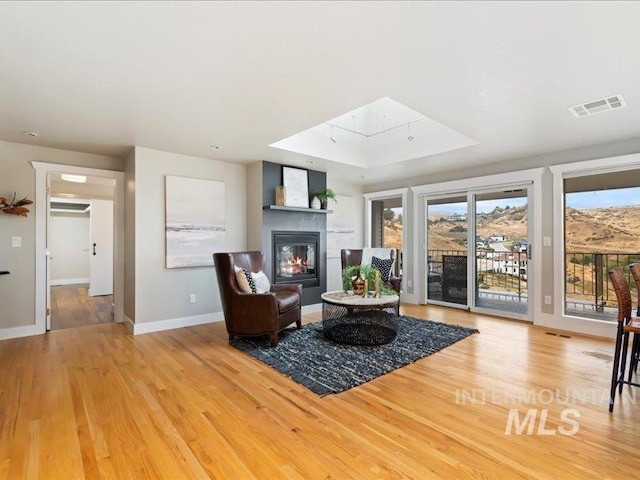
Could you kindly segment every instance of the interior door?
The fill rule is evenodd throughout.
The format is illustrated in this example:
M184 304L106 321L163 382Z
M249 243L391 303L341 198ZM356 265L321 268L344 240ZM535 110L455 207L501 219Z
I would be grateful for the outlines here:
M90 205L90 279L89 296L109 295L113 294L113 249L114 207L113 200L91 200Z

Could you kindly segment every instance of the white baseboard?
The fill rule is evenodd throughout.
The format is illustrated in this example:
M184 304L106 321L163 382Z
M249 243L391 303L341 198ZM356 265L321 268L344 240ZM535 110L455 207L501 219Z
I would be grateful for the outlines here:
M142 334L160 331L186 327L222 321L224 320L224 316L222 312L215 312L217 313L212 313L193 316L169 319L149 322L135 323L125 316L125 323L128 329L131 328L134 335Z
M65 279L51 279L50 281L50 285L53 286L67 285L76 284L86 284L90 283L90 279L88 278L67 278Z
M323 311L322 310L322 303L317 303L319 304L314 304L303 306L302 307L302 314L309 314L319 312Z
M36 335L43 334L44 332L38 326L34 325L27 325L29 326L24 326L0 329L0 340L10 339Z

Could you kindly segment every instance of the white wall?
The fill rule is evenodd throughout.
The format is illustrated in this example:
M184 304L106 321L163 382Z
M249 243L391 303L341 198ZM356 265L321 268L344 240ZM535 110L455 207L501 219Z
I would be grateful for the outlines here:
M136 147L135 152L135 277L135 322L134 329L136 333L221 319L222 311L214 267L202 267L169 269L165 268L165 175L172 175L220 181L225 182L226 202L226 251L246 250L247 207L246 202L247 167L242 165ZM189 294L195 294L197 301L193 304L189 303ZM141 326L150 322L159 322L154 325Z
M350 205L353 205L353 214L354 240L353 245L343 245L342 248L354 248L356 249L364 247L364 207L363 186L343 181L334 177L328 173L327 176L327 187L332 189L337 195L351 197ZM328 256L327 261L327 291L342 290L342 281L341 274L342 270L340 257L332 256ZM328 230L331 224L331 213L327 217ZM329 208L332 209L340 206L330 203Z
M51 271L50 276L52 285L63 285L89 282L89 264L90 220L88 214L68 213L51 213L50 220L49 248L52 255L49 264Z

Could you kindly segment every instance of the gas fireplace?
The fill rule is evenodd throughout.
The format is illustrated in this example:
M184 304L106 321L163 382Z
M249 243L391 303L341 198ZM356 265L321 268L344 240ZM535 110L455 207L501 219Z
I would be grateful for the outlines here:
M303 288L319 286L319 232L273 231L273 283L279 284L294 283L302 284Z

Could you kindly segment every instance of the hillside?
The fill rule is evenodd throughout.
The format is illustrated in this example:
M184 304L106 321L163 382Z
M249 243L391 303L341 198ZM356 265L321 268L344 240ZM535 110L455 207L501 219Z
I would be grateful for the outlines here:
M568 209L566 221L567 243L567 252L636 253L640 251L640 206L580 210ZM501 210L497 209L481 218L478 225L478 235L485 237L501 233L507 237L507 243L527 237L526 211L521 207ZM466 229L467 222L453 221L446 221L447 214L440 212L429 212L430 229L429 250L465 250ZM402 225L396 222L385 222L385 234L386 244L395 248L402 248Z

